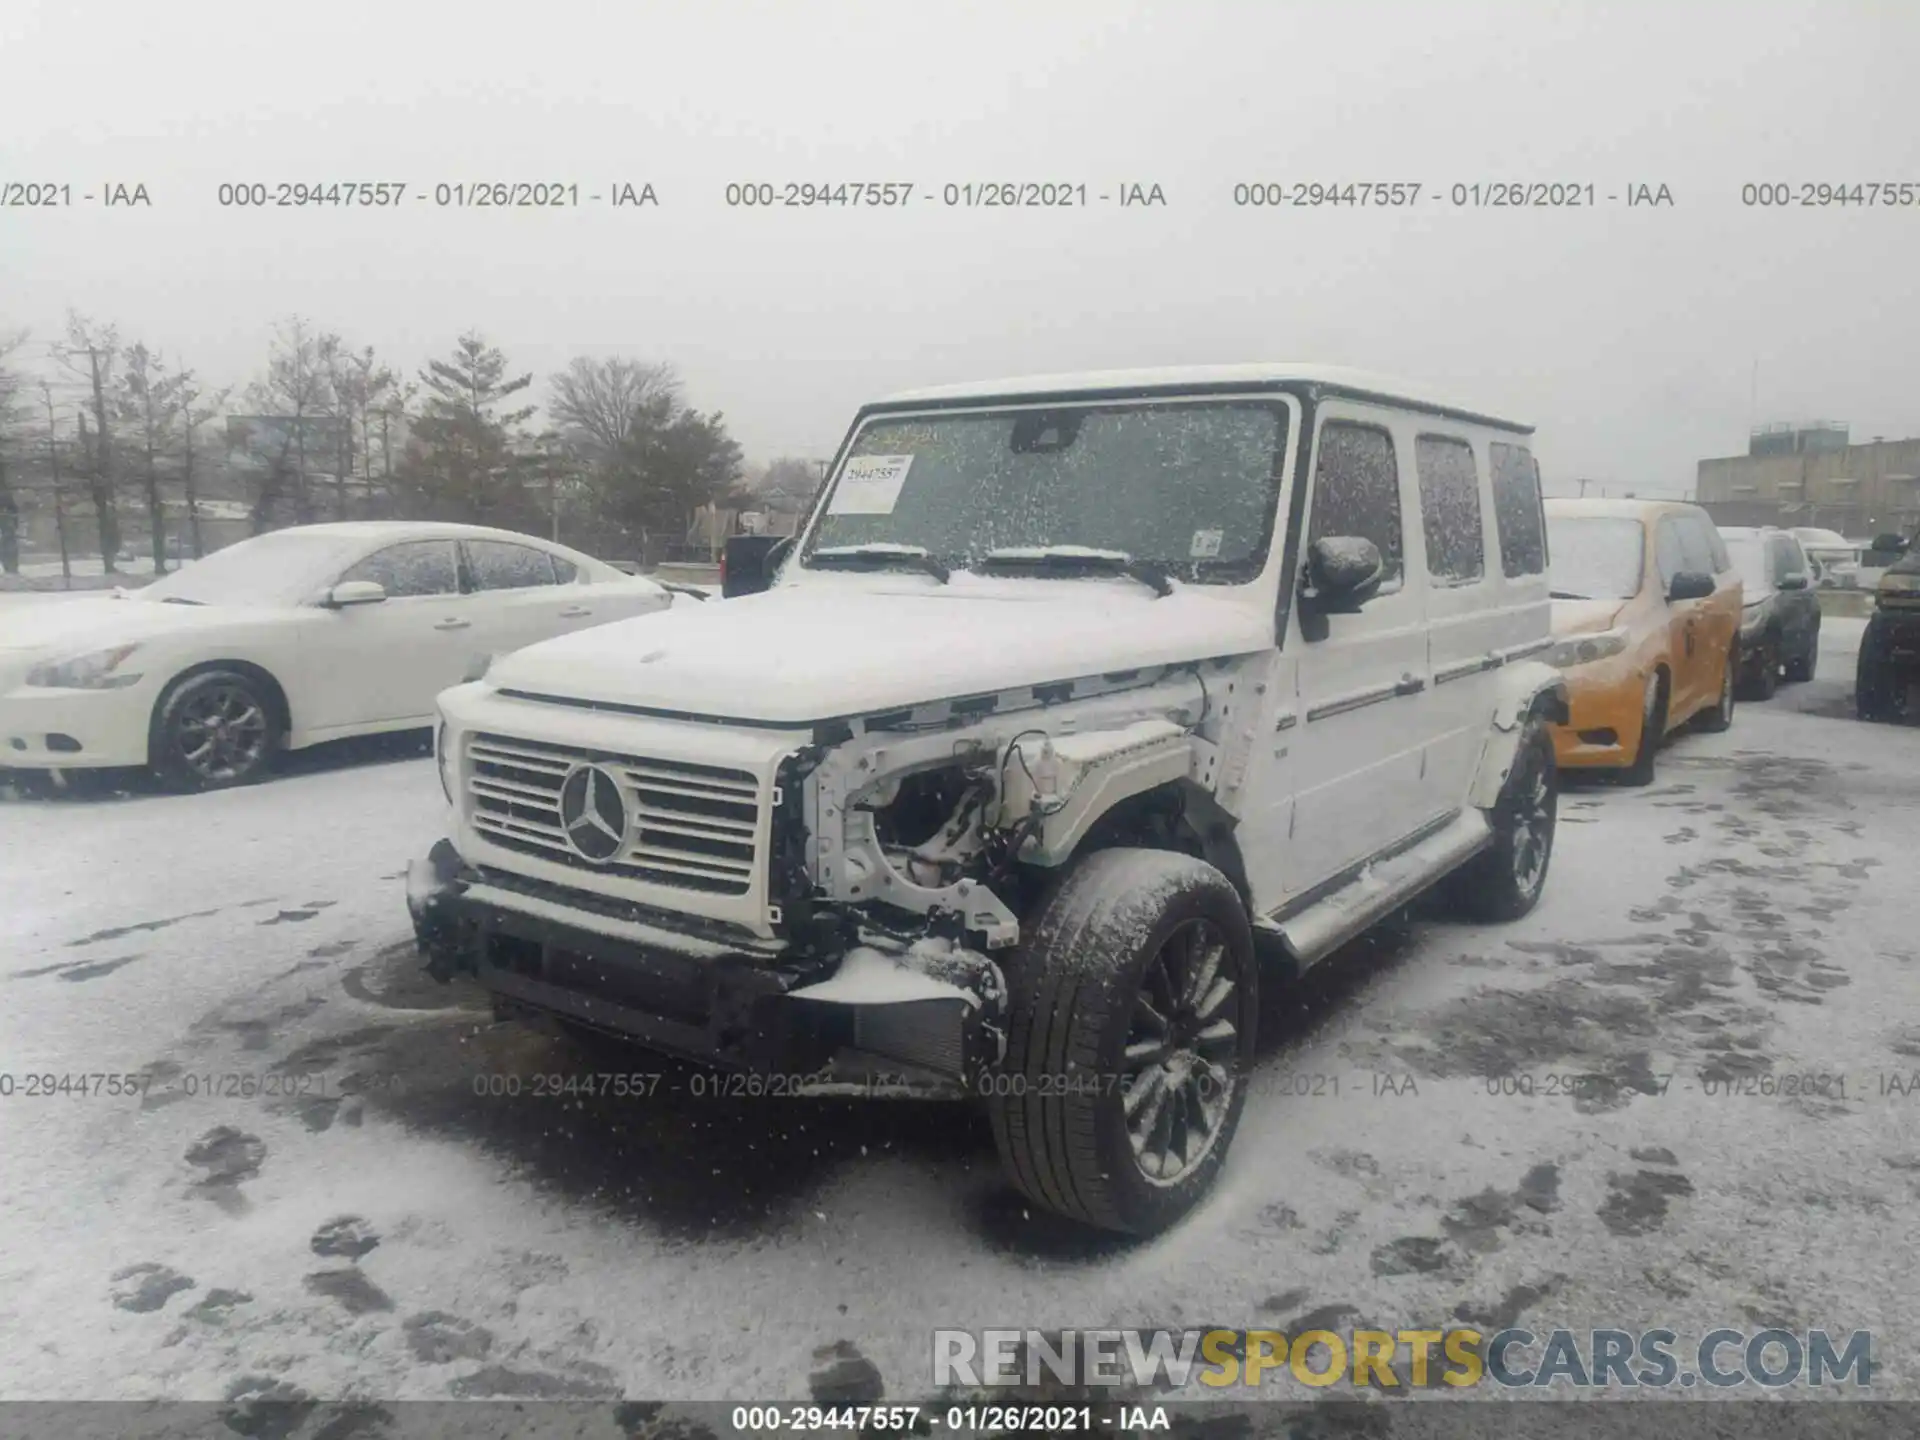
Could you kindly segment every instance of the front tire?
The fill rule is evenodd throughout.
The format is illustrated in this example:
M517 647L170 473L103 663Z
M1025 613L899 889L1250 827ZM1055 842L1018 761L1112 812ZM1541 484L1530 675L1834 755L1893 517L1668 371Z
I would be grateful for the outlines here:
M1782 667L1779 637L1767 635L1756 648L1748 691L1749 698L1759 701L1771 700L1777 691Z
M1651 784L1654 777L1657 754L1665 738L1668 709L1666 673L1656 669L1648 677L1644 686L1640 737L1633 761L1619 775L1620 784L1639 788Z
M1863 721L1889 721L1903 718L1906 678L1889 662L1881 642L1883 632L1877 630L1874 620L1870 618L1862 639L1857 659L1855 693L1857 716Z
M264 774L272 759L277 738L274 709L260 681L236 670L217 669L194 673L168 687L156 705L149 731L149 766L167 788L179 791L203 791L247 784Z
M1489 818L1493 828L1494 842L1452 876L1448 887L1455 909L1467 918L1489 923L1516 920L1531 911L1540 899L1550 862L1557 818L1558 772L1552 736L1542 720L1529 719L1518 744L1513 765Z
M1201 861L1170 852L1123 848L1098 851L1081 859L1040 904L1011 972L1009 1039L1004 1067L987 1076L988 1108L999 1153L1013 1183L1034 1203L1091 1226L1136 1235L1158 1234L1181 1219L1212 1186L1238 1123L1252 1066L1258 1011L1256 965L1249 922L1239 897L1223 873Z
M1818 628L1816 627L1806 644L1804 653L1787 662L1784 676L1789 682L1802 683L1813 681L1817 667L1818 647Z
M1714 706L1699 713L1694 720L1695 727L1702 733L1718 733L1728 731L1733 720L1739 659L1737 649L1730 648L1724 664L1722 682L1718 698Z

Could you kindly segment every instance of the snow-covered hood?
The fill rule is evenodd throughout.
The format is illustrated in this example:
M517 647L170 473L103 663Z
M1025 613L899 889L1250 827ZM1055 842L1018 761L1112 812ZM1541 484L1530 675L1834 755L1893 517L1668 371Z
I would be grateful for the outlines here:
M6 607L0 614L0 653L18 656L78 652L235 624L259 624L279 613L255 608L170 604L131 598L122 600L104 597Z
M1272 619L1258 608L1184 588L1163 599L1101 583L1048 583L1047 594L1018 598L945 587L922 594L798 586L707 604L674 608L538 643L496 661L486 679L493 686L536 694L774 723L803 723L1101 673L1258 651L1272 645Z
M1568 600L1556 599L1551 602L1551 631L1556 636L1597 632L1610 628L1616 618L1629 602L1616 599L1596 599Z

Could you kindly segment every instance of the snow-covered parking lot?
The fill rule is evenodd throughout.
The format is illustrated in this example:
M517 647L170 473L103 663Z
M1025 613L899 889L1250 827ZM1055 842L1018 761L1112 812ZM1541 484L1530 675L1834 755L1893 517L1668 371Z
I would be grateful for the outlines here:
M490 1017L474 993L421 975L403 905L402 869L441 833L434 765L402 746L312 757L268 785L202 796L98 794L0 800L0 1326L7 1398L216 1397L270 1379L322 1397L643 1396L666 1398L805 1397L818 1349L845 1342L877 1366L890 1399L926 1395L933 1327L1354 1326L1532 1325L1875 1331L1877 1396L1920 1397L1920 1378L1895 1344L1920 1265L1920 980L1911 859L1920 849L1920 730L1856 724L1847 697L1859 622L1828 620L1820 679L1741 710L1729 734L1678 738L1650 789L1570 788L1545 902L1521 924L1486 930L1424 919L1352 947L1274 1003L1259 1077L1218 1193L1186 1225L1146 1246L1088 1237L1026 1212L1005 1185L984 1123L957 1108L697 1096L685 1073L638 1054L591 1054ZM539 1077L618 1069L665 1075L646 1097L547 1097ZM104 1093L61 1093L61 1077L136 1076Z

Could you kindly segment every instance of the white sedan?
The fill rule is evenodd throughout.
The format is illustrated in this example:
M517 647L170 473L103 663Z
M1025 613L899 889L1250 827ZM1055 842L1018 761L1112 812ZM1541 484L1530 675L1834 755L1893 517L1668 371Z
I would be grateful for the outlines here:
M471 526L396 521L320 524L269 532L215 552L137 591L0 610L0 768L148 767L172 787L207 790L259 777L276 752L356 735L431 726L437 692L476 675L495 655L568 632L665 608L676 601L669 589L567 548L526 535Z

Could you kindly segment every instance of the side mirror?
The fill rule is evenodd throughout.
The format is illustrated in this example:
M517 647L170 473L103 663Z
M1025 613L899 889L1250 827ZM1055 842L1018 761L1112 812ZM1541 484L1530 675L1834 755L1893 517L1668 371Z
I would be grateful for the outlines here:
M1804 571L1781 576L1775 584L1776 589L1782 591L1802 591L1809 588L1809 580Z
M1706 572L1681 571L1675 575L1670 585L1667 598L1671 602L1688 601L1710 597L1715 591L1715 578Z
M380 583L366 580L353 580L339 582L328 591L324 604L329 608L342 608L384 602L387 598L386 591Z
M779 566L791 549L792 537L741 535L728 538L723 552L721 566L721 585L723 598L759 593L769 589Z
M1309 549L1306 570L1307 591L1303 597L1312 608L1326 614L1355 612L1376 592L1384 577L1384 561L1374 541L1358 536L1330 536L1314 541Z

